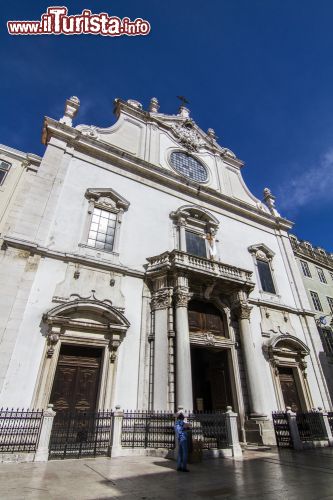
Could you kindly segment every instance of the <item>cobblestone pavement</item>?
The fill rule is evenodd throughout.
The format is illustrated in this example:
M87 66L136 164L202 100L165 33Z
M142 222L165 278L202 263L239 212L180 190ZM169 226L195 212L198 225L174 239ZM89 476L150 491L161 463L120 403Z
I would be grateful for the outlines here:
M333 499L333 448L296 452L292 450L246 451L243 459L236 460L226 459L210 459L198 464L192 464L188 474L175 471L175 462L163 458L147 457L125 457L110 459L106 458L54 461L43 464L38 463L0 464L0 499L120 499L143 500L166 499L192 500L199 499L278 499L289 500L300 499L308 500Z

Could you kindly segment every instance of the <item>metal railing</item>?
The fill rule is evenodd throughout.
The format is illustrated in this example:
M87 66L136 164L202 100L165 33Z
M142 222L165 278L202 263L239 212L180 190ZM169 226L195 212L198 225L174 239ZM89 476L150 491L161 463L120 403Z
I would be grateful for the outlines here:
M121 445L124 447L136 448L140 447L147 448L160 448L173 449L175 446L175 440L174 427L175 421L174 414L169 412L135 411L125 411L122 422L122 428Z
M322 422L321 415L316 412L305 412L301 413L296 413L296 421L301 441L304 442L320 440L326 440L327 436L325 428Z
M209 412L205 411L203 412L196 412L189 414L187 420L191 427L191 431L192 439L201 442L202 449L221 449L228 446L228 439L225 413L215 411Z
M122 428L121 445L124 447L136 448L140 447L145 448L160 448L171 449L175 448L175 417L174 413L167 412L147 411L125 411L122 422ZM194 440L200 441L203 449L220 449L228 446L228 439L225 412L204 412L188 413L186 420L191 426L190 436Z
M289 426L288 418L286 412L279 412L277 411L272 413L272 416L275 434L277 445L279 447L288 448L292 448L293 444Z
M35 452L37 448L42 422L43 416L43 410L27 410L2 409L0 410L0 452L5 452L9 453L16 452Z
M113 418L113 412L110 410L102 410L95 412L86 412L82 411L70 412L60 412L56 414L54 421L50 440L49 455L49 459L62 458L74 458L104 456L108 455L111 445Z

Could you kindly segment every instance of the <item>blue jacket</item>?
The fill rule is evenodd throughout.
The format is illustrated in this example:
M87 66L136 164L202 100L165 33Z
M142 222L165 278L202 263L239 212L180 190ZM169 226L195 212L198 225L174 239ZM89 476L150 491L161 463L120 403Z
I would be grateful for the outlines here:
M176 422L175 427L175 433L179 443L187 440L187 430L188 429L184 428L185 424L184 420L180 419L179 418Z

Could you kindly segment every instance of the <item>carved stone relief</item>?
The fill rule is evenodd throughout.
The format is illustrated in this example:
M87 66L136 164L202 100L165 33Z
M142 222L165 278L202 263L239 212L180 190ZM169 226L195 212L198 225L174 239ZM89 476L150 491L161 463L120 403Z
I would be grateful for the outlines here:
M190 150L197 150L201 147L205 146L205 144L202 140L199 134L193 126L191 120L187 120L186 122L178 123L173 124L171 128L174 134L185 147Z
M107 302L121 309L125 308L125 301L124 296L121 290L122 286L122 276L114 272L110 273L109 271L92 269L72 263L68 263L64 280L56 286L53 298L53 302L64 302L79 299L92 299Z
M291 324L290 317L288 312L272 309L265 307L260 307L261 317L261 330L263 336L269 336L273 334L295 335L295 330Z
M163 288L154 293L152 297L151 304L152 310L163 309L170 307L172 303L172 295L173 293L172 288L168 287L169 288Z

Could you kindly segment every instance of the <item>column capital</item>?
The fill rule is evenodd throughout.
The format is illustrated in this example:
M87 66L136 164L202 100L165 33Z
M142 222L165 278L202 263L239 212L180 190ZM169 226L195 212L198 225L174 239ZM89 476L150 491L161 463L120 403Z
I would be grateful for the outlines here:
M165 309L172 306L172 299L173 291L172 287L168 287L157 290L152 296L151 304L152 310L163 309Z
M191 298L192 295L187 287L178 287L175 292L174 294L175 306L178 307L187 307L188 303Z
M250 306L248 302L244 300L239 300L232 305L232 309L234 312L237 318L241 320L245 319L249 320L250 318L251 311L254 307Z

